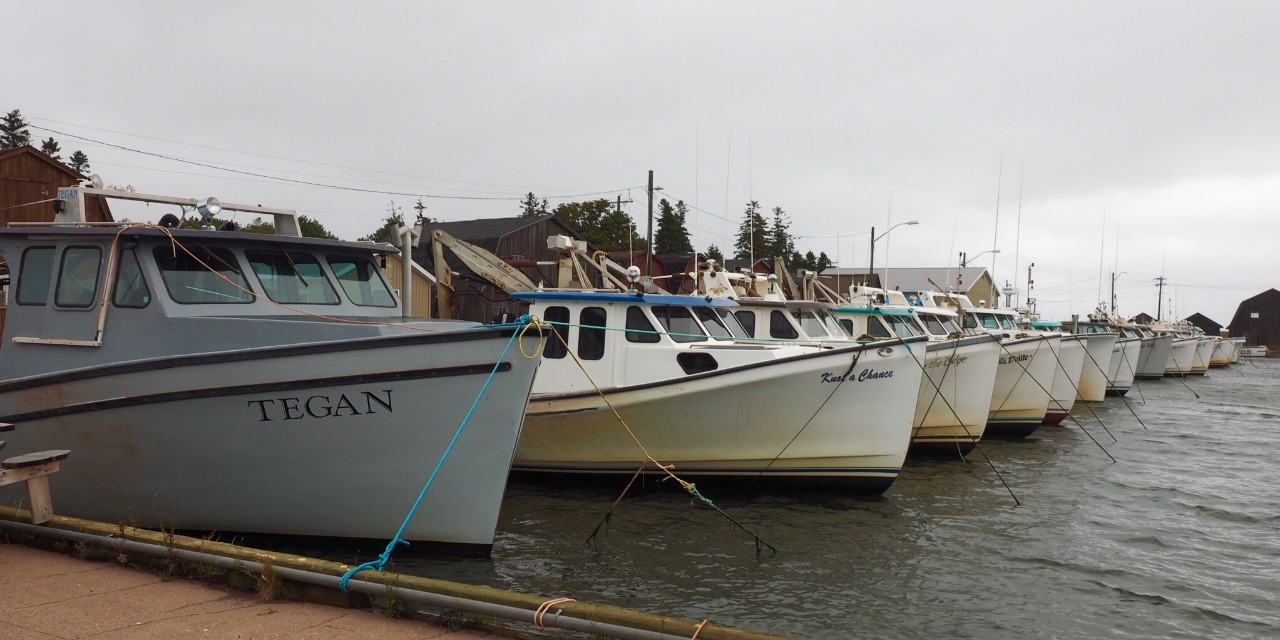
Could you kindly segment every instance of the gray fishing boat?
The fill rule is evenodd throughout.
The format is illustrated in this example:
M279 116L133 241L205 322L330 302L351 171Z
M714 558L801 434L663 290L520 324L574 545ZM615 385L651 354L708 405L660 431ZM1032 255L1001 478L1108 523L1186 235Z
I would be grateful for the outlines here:
M386 539L394 536L430 478L430 485L402 539L489 547L539 357L534 339L517 337L518 327L403 318L399 300L381 275L375 259L394 250L386 245L299 237L296 215L289 211L95 189L87 186L59 189L55 222L0 228L0 251L12 275L0 357L0 421L20 424L7 438L15 450L70 449L73 456L51 480L57 513L153 528ZM223 230L177 228L178 216L166 215L159 225L87 224L81 214L86 194L164 204L185 216L199 211L208 222L218 209L273 216L276 235ZM0 501L14 505L25 494L0 489Z

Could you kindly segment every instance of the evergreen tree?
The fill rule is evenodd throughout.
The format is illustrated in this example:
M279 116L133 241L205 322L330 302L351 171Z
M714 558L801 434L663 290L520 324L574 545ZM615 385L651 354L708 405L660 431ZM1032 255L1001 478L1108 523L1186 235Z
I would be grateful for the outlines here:
M768 226L764 218L760 213L760 204L753 200L748 203L735 240L735 259L748 259L754 256L765 256L768 252Z
M772 209L773 221L768 232L768 250L767 257L775 257L780 256L786 258L795 253L794 239L789 232L790 221L781 207L776 207Z
M522 216L527 217L542 215L549 213L548 203L545 198L540 200L536 198L533 192L529 192L521 204Z
M820 273L825 270L834 266L834 264L825 252L821 252L816 260L814 264L814 270Z
M705 253L706 257L717 261L723 263L724 259L723 252L717 247L719 246L713 244L708 247Z
M389 215L385 219L382 226L370 234L358 239L360 241L366 241L384 243L390 243L391 236L397 229L405 224L403 210L392 201L389 206Z
M332 239L338 239L338 237L325 228L320 222L305 215L298 215L298 222L302 235L306 237Z
M87 155L80 150L76 150L71 156L68 163L68 166L82 175L88 173L90 169L89 161Z
M683 201L679 201L673 210L667 199L662 199L659 204L660 214L657 222L658 228L654 237L655 253L662 254L691 254L693 250L685 223L687 212L687 208Z
M29 144L31 140L30 134L26 129L28 125L18 109L14 109L3 117L0 121L0 150L6 150Z
M41 151L55 160L61 161L60 152L60 145L52 136L41 143Z

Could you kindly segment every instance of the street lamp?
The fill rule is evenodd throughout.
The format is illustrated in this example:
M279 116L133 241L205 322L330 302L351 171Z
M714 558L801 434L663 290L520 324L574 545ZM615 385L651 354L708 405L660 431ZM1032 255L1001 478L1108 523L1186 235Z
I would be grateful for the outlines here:
M870 247L869 268L868 277L874 273L874 255L875 243L896 228L905 225L914 225L919 224L919 220L912 220L893 225L883 233L878 236L875 233L875 228L871 227L871 238Z
M972 257L973 260L979 257L988 253L997 254L1001 252L999 249L994 249L981 252ZM969 259L964 252L961 252L960 257L960 267L965 268Z

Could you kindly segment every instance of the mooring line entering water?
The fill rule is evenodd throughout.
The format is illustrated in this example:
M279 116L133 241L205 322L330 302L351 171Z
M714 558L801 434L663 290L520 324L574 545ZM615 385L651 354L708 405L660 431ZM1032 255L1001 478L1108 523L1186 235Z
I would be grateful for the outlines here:
M639 448L646 461L641 463L640 471L644 470L644 464L651 462L656 468L678 483L691 495L717 512L732 524L752 537L759 555L763 547L776 554L777 549L739 522L699 491L694 483L686 481L678 476L672 471L673 465L663 465L650 454L638 437L606 396L604 392L594 380L577 355L558 330L552 332L586 377L602 401L606 405ZM627 491L625 490L614 503L615 508ZM610 518L613 511L613 506L606 515L606 519ZM542 322L537 317L533 316L533 322Z
M1020 506L1021 503L992 461L980 445L980 437L975 438L958 414L954 408L942 394L941 387L930 378L925 370L924 363L919 360L915 360L921 369L923 378L929 381L935 390L935 399L940 399L956 419L961 428L971 440L975 450L979 452L1013 499L1016 506ZM960 448L961 443L956 441L956 451L961 461L967 464L968 462ZM951 361L948 361L947 368L943 371L942 380L945 383L946 375L952 368ZM952 353L958 353L959 343L960 338L954 338L955 343ZM933 404L932 400L926 411L926 417ZM926 344L926 360L927 358L927 342Z

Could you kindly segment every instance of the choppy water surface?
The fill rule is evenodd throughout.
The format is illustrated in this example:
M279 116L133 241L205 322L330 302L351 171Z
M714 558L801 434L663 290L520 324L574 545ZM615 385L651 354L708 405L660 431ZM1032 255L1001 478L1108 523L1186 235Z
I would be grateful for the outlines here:
M817 494L773 495L741 500L722 487L708 493L720 506L779 550L758 555L752 538L674 487L629 493L593 545L584 544L620 488L548 486L515 481L509 486L492 559L440 560L396 556L398 571L702 619L803 638L885 637L1280 638L1280 362L1241 363L1200 377L1142 383L1125 400L1115 399L1073 411L1081 426L1043 427L1024 441L983 441L982 448L1022 504L1018 506L979 452L957 460L913 460L884 498L870 499Z

